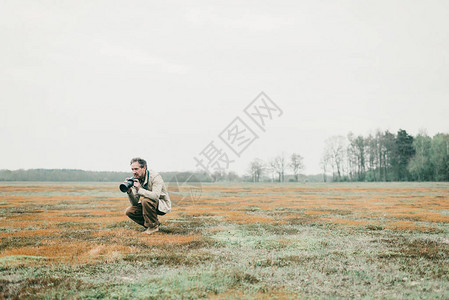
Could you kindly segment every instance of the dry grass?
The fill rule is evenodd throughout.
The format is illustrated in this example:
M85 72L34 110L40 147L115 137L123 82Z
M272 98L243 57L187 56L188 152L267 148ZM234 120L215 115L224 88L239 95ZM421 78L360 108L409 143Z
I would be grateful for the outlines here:
M129 203L113 184L92 185L36 184L4 184L0 185L0 266L2 267L0 297L65 297L72 293L88 297L114 297L114 292L123 297L146 298L134 290L152 291L162 298L171 295L157 288L158 284L174 286L173 295L183 294L190 298L289 298L301 296L312 297L422 297L430 288L449 298L449 292L440 282L448 279L449 227L449 184L346 184L284 185L268 184L202 185L202 198L192 201L184 197L188 190L172 193L174 212L160 218L163 224L161 231L151 236L142 235L142 229L123 214ZM390 274L413 278L413 285L404 287L403 281L388 276L376 279L370 278L375 274ZM67 276L84 275L75 279L76 284L68 284ZM364 289L360 288L368 279L377 281ZM103 274L105 270L120 274L113 278ZM91 289L86 294L78 288L83 284ZM154 272L161 274L159 279L152 277ZM416 268L403 267L405 263ZM104 284L108 289L98 289ZM390 294L382 293L385 288Z

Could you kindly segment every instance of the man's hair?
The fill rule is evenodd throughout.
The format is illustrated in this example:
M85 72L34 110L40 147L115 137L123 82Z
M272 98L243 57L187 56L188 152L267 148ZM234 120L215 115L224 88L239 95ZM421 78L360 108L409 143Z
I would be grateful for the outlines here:
M147 163L144 159L137 157L136 158L132 158L130 164L130 165L134 163L134 162L138 162L141 168L146 167L147 167Z

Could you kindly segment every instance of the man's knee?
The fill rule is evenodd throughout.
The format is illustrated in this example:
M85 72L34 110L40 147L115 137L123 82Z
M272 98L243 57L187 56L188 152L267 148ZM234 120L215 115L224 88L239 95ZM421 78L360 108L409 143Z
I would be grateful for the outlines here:
M129 218L132 214L133 216L133 206L128 207L125 211L125 213Z
M145 198L141 199L141 201L142 205L146 205L154 208L154 206L155 208L157 204L156 201L153 200L148 198Z

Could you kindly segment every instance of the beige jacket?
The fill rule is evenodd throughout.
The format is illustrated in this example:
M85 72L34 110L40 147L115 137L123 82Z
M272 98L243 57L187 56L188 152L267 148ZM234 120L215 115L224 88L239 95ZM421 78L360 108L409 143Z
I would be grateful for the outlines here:
M160 199L159 200L158 210L164 213L167 213L171 211L171 203L167 189L161 175L156 172L152 170L147 170L145 180L138 192L135 187L131 187L131 192L127 194L132 205L137 205L140 201L140 197L148 198L154 200Z

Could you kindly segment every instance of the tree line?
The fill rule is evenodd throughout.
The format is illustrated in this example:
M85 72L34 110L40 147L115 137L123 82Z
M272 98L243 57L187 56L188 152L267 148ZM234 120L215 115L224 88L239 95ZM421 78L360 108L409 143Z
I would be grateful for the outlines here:
M268 166L260 159L256 159L249 170L247 174L239 175L235 172L231 170L221 171L216 171L210 174L206 172L202 171L168 172L159 172L163 178L165 182L183 184L183 183L206 182L234 182L285 181L321 181L321 175L306 175L298 173L302 168L302 157L298 156L296 158L298 161L295 168L294 174L286 174L290 164L287 160L285 156L281 155L271 161L272 167ZM19 181L74 182L121 182L126 178L131 176L130 172L98 171L88 171L77 169L28 169L10 170L2 169L0 172L0 181Z
M401 129L395 134L388 131L377 130L374 134L355 136L352 132L345 136L332 136L325 141L325 146L320 163L323 175L323 181L327 181L327 174L331 174L333 181L449 181L449 134L438 133L432 137L423 132L414 137Z
M132 176L130 172L97 171L88 171L76 169L32 169L6 170L0 170L0 181L53 181L58 182L62 181L85 182L121 182L126 178ZM213 181L210 176L209 176L203 172L159 172L166 182L209 182Z
M283 153L267 161L257 158L253 159L249 164L246 174L241 176L230 170L219 170L209 174L203 171L189 172L160 172L165 182L217 182L221 181L234 182L270 182L329 181L449 181L449 134L439 133L431 137L424 133L420 133L414 137L401 129L395 134L388 131L378 131L367 136L355 135L351 132L345 136L331 136L326 141L320 163L322 174L314 175L305 175L301 173L304 169L303 157L297 153L287 155ZM36 169L24 170L0 170L0 181L78 181L121 182L125 178L130 176L130 172L89 171L70 169Z

